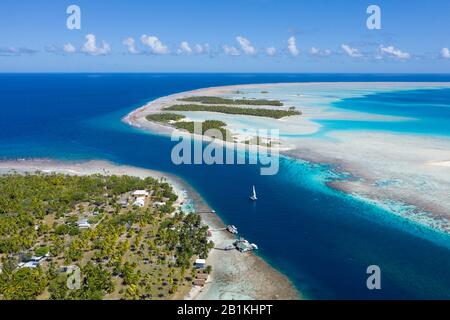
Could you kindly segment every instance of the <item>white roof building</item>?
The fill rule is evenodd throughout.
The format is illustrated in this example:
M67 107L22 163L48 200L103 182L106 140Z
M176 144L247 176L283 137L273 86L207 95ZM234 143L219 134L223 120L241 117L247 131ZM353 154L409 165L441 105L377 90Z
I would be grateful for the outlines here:
M31 269L35 268L39 266L39 263L31 261L30 261L28 262L27 262L21 265L19 263L19 268L33 268Z
M145 205L145 199L146 198L141 197L137 198L135 202L134 201L133 206L142 207L146 206Z
M195 264L196 265L204 265L206 264L206 260L204 259L196 259Z
M45 257L43 256L32 256L30 260L30 261L35 262L39 262Z
M85 219L78 222L78 227L81 229L89 229L91 226L89 222Z
M125 198L121 198L118 202L118 204L122 206L123 207L127 207L128 205L128 200Z
M137 190L133 192L133 196L138 197L147 197L149 196L149 192L148 192L145 190Z
M156 207L160 207L166 205L166 202L159 202L157 201L152 204Z

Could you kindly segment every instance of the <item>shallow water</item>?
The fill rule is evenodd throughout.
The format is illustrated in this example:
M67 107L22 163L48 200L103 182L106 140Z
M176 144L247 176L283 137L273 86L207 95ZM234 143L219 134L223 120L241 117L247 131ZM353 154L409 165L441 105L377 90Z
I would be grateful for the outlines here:
M399 299L414 298L450 298L450 241L442 236L398 218L377 207L327 188L324 184L330 174L329 168L283 158L279 174L275 176L260 176L258 166L174 166L170 160L170 152L174 144L170 139L135 130L120 121L125 114L148 101L169 94L198 88L231 84L308 81L450 81L449 76L325 75L185 75L172 74L148 75L142 74L74 75L0 75L0 102L2 114L0 121L0 158L46 157L69 160L94 159L105 159L119 163L169 172L178 175L191 183L226 222L236 224L245 237L259 245L261 255L288 276L301 291L311 298L323 299L330 298ZM382 290L375 292L366 289L366 267L374 263L382 268ZM257 186L260 200L255 204L247 200L252 184ZM336 107L353 109L347 103ZM325 127L332 128L336 124L324 122ZM367 125L353 123L354 127ZM370 95L363 99L373 99Z

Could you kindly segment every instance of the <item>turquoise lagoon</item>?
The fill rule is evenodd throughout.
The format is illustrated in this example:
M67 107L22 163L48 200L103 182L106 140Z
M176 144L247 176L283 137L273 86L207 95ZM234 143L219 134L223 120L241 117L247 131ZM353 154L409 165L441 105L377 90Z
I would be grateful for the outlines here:
M43 157L64 160L104 159L117 163L159 170L177 175L192 185L217 212L225 222L237 225L245 237L259 245L261 256L289 277L298 289L312 299L385 299L450 298L450 237L446 235L406 220L377 205L342 193L327 187L326 182L339 177L325 164L318 165L283 157L280 162L280 173L275 176L259 176L259 166L174 166L170 160L170 152L174 144L168 138L134 129L121 122L121 118L133 109L161 96L198 88L236 84L294 82L367 82L378 81L425 82L450 81L450 75L359 75L205 74L4 74L0 76L0 97L2 116L0 120L0 155L2 159ZM419 87L408 90L371 90L369 85L364 91L349 92L347 97L330 89L325 100L315 100L318 105L325 103L328 108L414 118L416 120L385 123L378 121L341 121L319 120L322 125L319 135L335 130L377 130L448 137L450 125L450 89L442 88L425 90ZM369 291L366 287L366 267L374 263L382 268L382 291ZM252 184L257 185L260 200L255 204L247 200Z

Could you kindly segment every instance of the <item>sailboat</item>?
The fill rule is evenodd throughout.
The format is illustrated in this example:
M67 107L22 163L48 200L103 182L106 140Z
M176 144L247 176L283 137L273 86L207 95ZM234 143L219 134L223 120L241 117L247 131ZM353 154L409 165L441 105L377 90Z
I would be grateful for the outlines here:
M253 201L255 201L259 198L257 198L255 186L253 186L253 192L251 196L249 198Z

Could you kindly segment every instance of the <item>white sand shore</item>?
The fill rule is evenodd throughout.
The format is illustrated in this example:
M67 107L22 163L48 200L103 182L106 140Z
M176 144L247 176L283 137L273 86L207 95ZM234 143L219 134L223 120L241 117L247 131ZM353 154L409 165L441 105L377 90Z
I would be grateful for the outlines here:
M274 299L299 299L300 295L286 277L271 267L263 260L252 253L242 254L236 251L226 251L213 249L206 262L212 266L213 270L207 285L201 289L197 287L184 299L197 299L201 300L218 299L228 300L235 299L253 299L257 300ZM6 174L14 172L21 173L33 173L39 171L45 173L59 173L71 175L89 175L93 174L114 175L126 175L144 178L149 176L160 179L164 178L173 185L175 192L181 197L180 202L187 201L183 198L186 194L188 198L193 199L196 211L200 213L203 221L212 230L224 229L224 224L220 219L203 200L198 193L182 180L172 175L156 171L127 166L118 165L103 161L73 162L63 162L46 159L36 159L34 160L22 160L0 161L0 174ZM214 231L212 240L216 243L216 248L221 248L232 241L233 237L223 231Z
M371 114L360 112L352 112L324 107L319 107L308 97L302 97L300 105L294 105L285 95L281 100L287 105L283 107L257 106L263 109L286 109L290 106L294 106L302 111L302 115L278 119L240 115L234 115L206 112L177 112L194 121L215 120L225 121L229 130L239 138L241 131L248 128L255 129L273 129L278 130L281 136L304 135L310 135L318 132L322 126L314 120L349 120L372 121L406 121L412 119L406 118ZM272 88L296 88L313 91L317 88L341 86L345 88L349 83L282 83L276 84L240 85L207 88L173 94L155 100L133 111L123 118L123 121L137 128L164 135L170 135L175 129L169 125L148 121L145 116L161 113L163 109L175 104L184 104L177 99L195 96L220 96L236 98L243 98L235 92L242 90L264 90ZM398 90L419 87L426 84L416 83L412 84L398 83L351 83L354 86L361 86L361 95L371 87L378 87L383 90L396 89ZM282 138L281 145L275 147L280 151L285 151L295 149L294 145L290 144L288 140ZM445 86L450 84L439 83L427 84L427 86ZM340 100L337 98L325 98L326 101ZM238 147L246 147L241 143L237 143ZM197 139L201 139L201 136L193 136ZM242 109L250 106L242 105ZM266 98L262 95L258 98ZM302 95L293 95L297 97Z
M441 161L429 162L426 164L433 166L450 167L450 160L448 161Z
M361 96L375 91L408 90L423 88L449 88L450 83L289 83L287 84L271 84L241 85L202 89L173 95L159 99L129 114L124 120L133 126L152 131L170 133L170 128L151 123L144 118L148 114L160 112L162 108L174 104L177 99L194 95L202 95L221 96L229 98L254 98L279 99L288 106L292 103L297 103L296 107L303 112L302 116L291 117L280 120L206 113L208 112L189 112L185 114L196 120L212 119L223 120L233 130L238 131L245 127L280 129L283 148L279 151L290 156L314 162L334 164L337 171L350 173L355 179L335 182L330 185L343 191L381 202L393 201L415 206L417 210L412 210L409 217L423 224L437 226L446 232L450 232L450 169L450 139L430 136L403 135L372 131L333 132L324 137L316 138L307 137L321 129L316 120L404 121L412 119L349 111L329 107L330 103L345 97ZM339 96L334 93L339 92Z
M133 127L149 131L158 134L169 136L175 132L179 135L192 137L195 139L206 141L212 141L209 137L195 134L191 135L186 132L178 130L170 126L155 122L148 121L146 118L148 115L160 113L164 108L180 102L176 102L179 99L195 95L212 95L216 94L216 88L211 88L210 91L198 90L179 93L157 99L140 108L133 111L123 118L122 120ZM294 147L288 144L276 144L269 148L262 146L247 145L241 142L245 136L239 129L248 128L245 124L226 127L233 133L236 143L217 140L214 143L231 148L243 149L252 151L272 149L276 149L278 152L290 150ZM190 112L176 112L186 116L185 121L199 121L221 119L228 123L232 123L232 121L226 121L225 117L232 119L240 120L249 118L253 121L259 121L263 122L260 126L256 126L252 129L264 129L270 123L268 119L264 119L259 117L245 116L237 116L221 114L213 114L206 112L200 112L196 113ZM316 132L320 126L305 119L300 119L304 124L304 134ZM280 125L284 127L288 126L287 122L281 123L284 119L280 119Z

